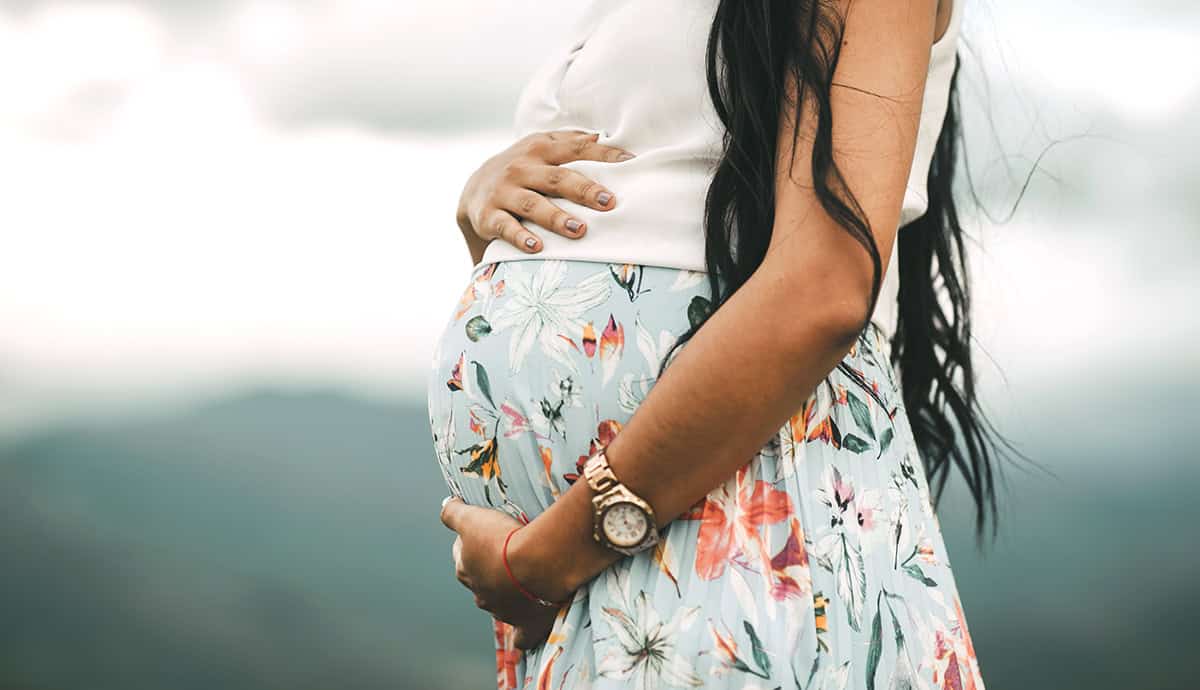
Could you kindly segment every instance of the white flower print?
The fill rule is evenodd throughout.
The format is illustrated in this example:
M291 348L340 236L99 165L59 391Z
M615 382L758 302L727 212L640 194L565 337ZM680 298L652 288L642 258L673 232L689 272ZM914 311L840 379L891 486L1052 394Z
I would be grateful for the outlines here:
M847 622L856 631L860 631L867 589L865 563L861 550L848 536L844 529L829 529L815 542L813 554L817 562L824 568L835 575L836 579L838 596L844 603L847 615Z
M667 330L661 330L657 343L651 334L643 325L640 319L635 318L635 327L638 349L648 365L648 370L628 373L621 380L618 390L618 403L623 411L633 414L646 397L656 380L662 358L675 342L676 337Z
M530 423L534 431L543 438L549 438L552 433L564 438L566 433L565 414L567 408L583 408L583 403L580 388L573 375L564 377L558 369L551 369L552 380L548 387L549 394L537 401L530 415Z
M831 515L831 524L836 525L842 525L847 522L857 523L852 507L855 497L853 483L849 480L843 480L841 473L831 462L825 468L822 474L822 485L815 493L818 499L830 509Z
M645 591L640 591L634 600L632 612L613 607L604 607L602 611L615 639L597 665L598 675L617 680L630 680L632 687L649 690L667 685L674 687L701 687L703 682L690 661L675 651L678 633L689 628L700 612L700 607L678 607L668 621L662 621Z
M583 402L580 387L573 377L564 377L556 368L552 373L553 380L550 385L551 393L563 401L566 406L579 408L583 407Z
M672 284L668 289L673 292L686 290L701 283L707 274L703 271L683 270L678 272L675 279Z
M797 466L804 464L809 442L818 439L826 439L830 432L829 422L834 411L835 401L835 393L831 385L826 380L816 388L804 405L779 433L781 452L780 461L777 465L774 481L777 483L794 475Z
M547 355L577 373L577 365L569 355L574 342L566 339L582 333L585 325L581 315L607 301L611 291L610 276L607 271L594 274L573 287L561 286L567 270L566 262L557 260L541 261L539 269L531 276L517 261L509 266L506 278L507 300L493 311L490 321L493 333L512 328L508 359L511 374L518 373L534 343L539 342Z
M984 690L939 527L927 498L930 487L884 352L888 341L866 336L746 463L746 481L761 495L738 502L721 490L692 504L659 550L615 563L577 596L539 648L517 650L514 629L498 620L495 629L497 686L509 690L583 690L605 688L673 690L863 690L871 685L877 690ZM703 274L648 266L536 259L495 263L477 272L435 349L436 360L427 380L435 455L449 492L526 522L549 507L579 476L579 458L613 438L649 397L664 356L704 304L707 282Z
M920 682L915 671L912 667L909 657L909 652L902 637L897 643L896 658L896 664L888 686L889 690L917 690Z
M894 567L898 567L899 561L899 554L905 542L909 539L907 515L909 503L907 495L904 490L906 481L900 473L893 471L891 475L891 481L887 489L890 511L887 530L891 561Z
M831 666L825 676L823 681L820 686L824 690L845 690L848 684L851 665L850 659L836 666Z
M436 419L431 416L430 421L433 432L433 439L435 451L443 477L453 495L463 497L463 491L454 472L453 454L456 441L456 429L454 421L454 410L451 406L447 413L445 425L438 425Z
M813 554L818 563L836 576L838 596L844 601L848 624L856 631L860 630L867 590L865 563L860 544L850 536L859 532L853 483L848 479L844 479L836 467L831 464L826 466L823 476L822 487L815 492L819 500L830 508L831 516L829 526L815 542Z
M883 499L883 495L879 489L873 488L859 491L855 498L853 508L855 512L857 529L861 546L865 554L870 554L876 545L884 541L892 531L891 516L887 514Z

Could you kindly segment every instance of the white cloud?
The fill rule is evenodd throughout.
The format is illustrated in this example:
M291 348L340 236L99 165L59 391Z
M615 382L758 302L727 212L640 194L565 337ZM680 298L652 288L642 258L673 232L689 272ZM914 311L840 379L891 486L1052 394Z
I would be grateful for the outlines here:
M6 191L0 214L0 364L5 414L53 415L70 401L131 400L267 377L336 381L387 393L420 389L432 344L466 280L470 262L452 218L458 194L470 171L506 145L509 113L485 110L514 95L521 78L569 18L532 0L500 5L454 0L441 3L348 2L288 3L260 0L224 6L206 37L181 39L175 18L129 4L49 6L16 18L0 17L0 117L0 187ZM1120 228L1167 223L1172 232L1185 233L1188 216L1175 209L1144 216L1135 202L1176 170L1155 159L1106 159L1122 175L1104 189L1106 210L1125 208L1105 226L1047 215L988 232L988 255L978 261L980 336L1010 375L1053 377L1064 362L1082 367L1121 361L1144 348L1142 333L1190 339L1199 328L1187 305L1192 267L1167 247L1191 247L1183 237L1132 238ZM1078 97L1117 103L1125 96L1083 57L1102 44L1102 30L1061 31L1059 48L1035 31L1017 37L1023 59L1057 88L1076 84ZM482 84L471 126L495 125L501 129L431 134L392 125L428 126L428 118L470 106ZM1173 116L1174 98L1152 80L1131 88L1147 100L1125 113L1134 121ZM1131 38L1135 56L1156 46L1181 60L1164 73L1173 78L1195 60L1149 29ZM90 109L84 102L102 86L115 94ZM1173 88L1194 88L1196 69ZM280 118L307 123L305 128L282 127Z
M7 129L63 130L64 125L74 131L72 124L80 113L89 114L87 99L99 93L121 94L152 74L163 61L168 46L167 35L152 15L127 5L99 5L72 8L52 6L34 13L20 21L7 19L0 13L0 81L5 87L0 93L0 125Z

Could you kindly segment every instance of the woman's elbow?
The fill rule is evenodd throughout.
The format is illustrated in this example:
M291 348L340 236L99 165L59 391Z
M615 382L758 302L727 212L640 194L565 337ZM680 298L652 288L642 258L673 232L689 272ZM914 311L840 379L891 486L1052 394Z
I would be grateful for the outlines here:
M793 332L788 334L788 339L802 349L814 347L847 350L857 339L868 322L869 314L869 294L861 295L855 290L819 290L805 303L809 305L804 311L804 317L792 320Z
M798 318L785 319L785 338L803 348L811 347L813 343L823 343L834 348L849 348L865 328L871 315L871 277L869 272L864 277L858 261L804 261L798 262L772 261L769 253L763 268L777 273L775 284L783 288L776 293L785 312L798 313Z
M869 294L860 294L856 292L848 292L844 295L830 296L833 301L825 318L824 329L835 346L849 348L856 340L866 326L871 315L870 311Z

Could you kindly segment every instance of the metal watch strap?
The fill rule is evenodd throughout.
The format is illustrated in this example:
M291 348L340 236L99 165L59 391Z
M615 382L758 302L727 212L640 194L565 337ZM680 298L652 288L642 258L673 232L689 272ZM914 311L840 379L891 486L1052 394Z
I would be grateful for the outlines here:
M599 496L608 492L619 483L608 463L604 448L600 448L593 456L600 456L598 461L585 466L585 477L589 485ZM590 472L587 471L588 467L596 468Z
M594 515L594 536L597 542L624 555L633 555L658 543L660 535L654 524L653 509L647 502L619 482L609 465L605 449L601 448L585 461L583 473L586 481L596 494L591 501L598 511ZM624 493L641 505L651 522L645 541L640 546L633 548L618 547L602 537L602 528L600 522L601 514L598 509L607 496L614 493Z

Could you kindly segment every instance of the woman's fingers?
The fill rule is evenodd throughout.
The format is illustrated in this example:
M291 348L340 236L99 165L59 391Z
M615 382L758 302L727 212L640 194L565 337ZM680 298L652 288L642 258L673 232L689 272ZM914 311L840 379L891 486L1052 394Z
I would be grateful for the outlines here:
M492 191L484 201L485 205L479 212L478 222L472 222L476 235L485 240L500 239L527 253L537 253L544 247L541 238L522 224L519 219L526 219L565 237L575 239L583 237L587 230L585 223L551 202L545 197L564 198L582 206L601 211L616 208L616 198L612 191L577 171L562 167L562 163L577 160L597 160L617 163L633 158L633 154L616 147L598 144L598 135L579 131L563 130L529 135L520 142L521 154L501 163Z
M555 616L550 617L517 626L514 642L514 646L523 650L530 650L544 643L553 629L555 622Z
M535 253L541 250L542 244L539 236L525 228L512 214L503 209L496 208L491 210L483 224L477 225L480 237L486 240L500 239L528 253Z
M444 498L441 504L440 519L446 527L452 530L457 530L459 525L459 519L466 504L460 497L454 496L449 496Z
M547 196L564 198L586 207L602 211L614 209L616 205L615 195L607 188L577 171L555 165L527 164L510 166L509 180L514 187L535 191Z
M457 537L452 545L452 558L454 563L456 579L465 586L470 587L470 582L465 570L462 559L462 537Z
M513 188L506 196L504 206L516 216L533 221L542 227L569 238L576 239L583 236L586 230L586 224L551 202L538 191L522 188Z
M598 143L599 134L574 131L554 131L533 135L530 140L530 152L549 164L556 165L575 160L591 160L603 162L618 163L634 158L634 154L621 148Z

